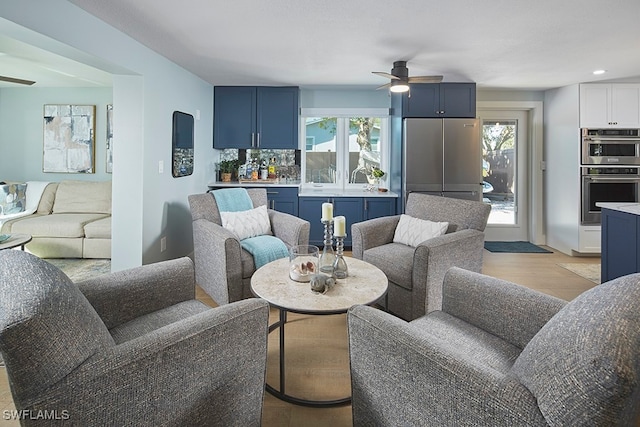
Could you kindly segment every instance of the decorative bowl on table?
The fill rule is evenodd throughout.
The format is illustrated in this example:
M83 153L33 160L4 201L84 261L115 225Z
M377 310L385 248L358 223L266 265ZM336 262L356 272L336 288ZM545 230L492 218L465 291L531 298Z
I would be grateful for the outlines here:
M309 245L298 245L292 247L289 252L289 277L296 282L309 282L311 278L318 270L318 263L319 249L317 246Z

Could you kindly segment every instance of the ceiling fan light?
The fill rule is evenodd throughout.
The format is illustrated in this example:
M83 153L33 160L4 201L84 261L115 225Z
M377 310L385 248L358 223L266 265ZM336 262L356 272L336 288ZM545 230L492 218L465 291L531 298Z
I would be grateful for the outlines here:
M392 92L397 93L409 92L409 86L407 82L406 81L398 80L392 80L391 83L389 90Z

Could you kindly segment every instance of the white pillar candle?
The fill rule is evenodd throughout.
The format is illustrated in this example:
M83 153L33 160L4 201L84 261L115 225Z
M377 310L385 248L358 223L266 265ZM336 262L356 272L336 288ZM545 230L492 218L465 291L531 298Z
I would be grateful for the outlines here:
M341 237L345 237L346 235L346 218L343 216L336 216L334 219L334 236Z
M327 202L322 204L322 220L325 221L331 221L333 218L333 207L332 203Z

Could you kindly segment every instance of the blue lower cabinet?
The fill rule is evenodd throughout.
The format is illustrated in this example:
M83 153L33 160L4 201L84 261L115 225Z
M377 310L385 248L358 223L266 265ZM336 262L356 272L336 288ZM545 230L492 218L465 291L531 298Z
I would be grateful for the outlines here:
M346 229L347 235L344 241L344 247L352 247L351 225L369 219L384 216L395 215L396 211L396 202L395 198L387 198L339 197L299 197L299 217L304 219L310 222L310 244L318 246L322 249L324 245L324 227L321 222L322 210L322 204L326 202L330 202L334 204L333 216L345 216L346 220Z
M633 214L602 208L601 249L601 282L605 282L619 277L633 273L640 272L640 217Z
M375 197L373 198L364 198L364 220L382 217L387 216L391 216L396 215L396 198L389 198Z
M272 187L274 188L267 188L268 208L293 215L298 217L298 188Z

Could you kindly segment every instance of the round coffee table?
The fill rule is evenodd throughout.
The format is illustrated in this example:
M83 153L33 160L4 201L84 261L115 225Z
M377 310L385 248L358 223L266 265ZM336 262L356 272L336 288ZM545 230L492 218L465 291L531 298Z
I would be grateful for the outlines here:
M6 240L0 242L0 250L13 248L17 247L21 247L22 250L24 250L25 245L32 240L32 236L28 234L9 234L10 237Z
M285 258L274 261L258 269L251 278L251 289L253 294L268 301L271 305L279 310L279 320L268 328L270 332L279 328L279 361L280 367L279 390L266 384L266 390L276 397L287 402L306 406L323 407L347 404L351 401L350 397L340 399L323 401L302 399L285 393L285 325L287 321L287 312L315 315L328 315L346 313L351 306L359 304L372 304L387 294L388 280L386 276L380 269L366 262L353 258L346 257L349 275L346 279L338 279L336 285L324 294L319 294L312 292L309 283L295 282L289 278L289 259Z

